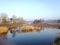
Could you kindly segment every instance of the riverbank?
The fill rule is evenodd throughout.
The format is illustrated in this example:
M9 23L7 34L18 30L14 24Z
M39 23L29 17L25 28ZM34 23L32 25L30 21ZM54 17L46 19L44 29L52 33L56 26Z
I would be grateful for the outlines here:
M26 25L30 26L39 27L51 27L56 28L60 28L60 23L55 23L49 24L45 23L33 24L28 24L30 25L26 24L22 24L16 23L12 23L10 24L0 24L0 27L3 26L7 27L9 29L19 27Z

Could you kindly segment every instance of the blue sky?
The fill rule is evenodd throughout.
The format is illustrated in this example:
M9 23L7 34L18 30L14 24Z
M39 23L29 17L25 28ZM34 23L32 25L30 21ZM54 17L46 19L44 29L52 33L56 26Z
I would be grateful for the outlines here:
M28 20L41 19L39 18L44 19L60 19L60 0L0 0L0 13L7 13L10 18L12 15L16 15L18 17L22 17L27 20Z

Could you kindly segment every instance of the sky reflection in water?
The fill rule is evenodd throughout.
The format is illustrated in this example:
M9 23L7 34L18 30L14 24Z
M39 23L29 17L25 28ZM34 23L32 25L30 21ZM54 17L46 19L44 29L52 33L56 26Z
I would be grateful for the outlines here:
M43 29L39 32L35 31L31 32L25 32L21 33L23 32L17 33L19 32L12 33L8 32L7 37L8 41L15 44L20 45L50 45L56 38L56 33L59 32L59 29L49 28L45 28Z

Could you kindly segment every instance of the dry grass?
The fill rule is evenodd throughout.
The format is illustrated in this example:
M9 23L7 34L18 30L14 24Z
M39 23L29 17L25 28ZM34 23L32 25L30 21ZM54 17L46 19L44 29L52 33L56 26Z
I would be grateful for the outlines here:
M2 27L4 26L0 27L0 33L4 33L8 32L8 28L6 27Z

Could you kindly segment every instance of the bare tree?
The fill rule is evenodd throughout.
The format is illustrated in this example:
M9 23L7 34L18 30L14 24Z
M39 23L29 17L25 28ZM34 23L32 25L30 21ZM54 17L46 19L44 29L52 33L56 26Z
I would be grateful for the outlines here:
M15 15L13 15L11 19L10 17L10 19L12 23L16 23L17 20L15 19L17 19Z
M3 24L6 24L7 23L7 19L8 15L5 13L1 13L0 16L1 19Z

